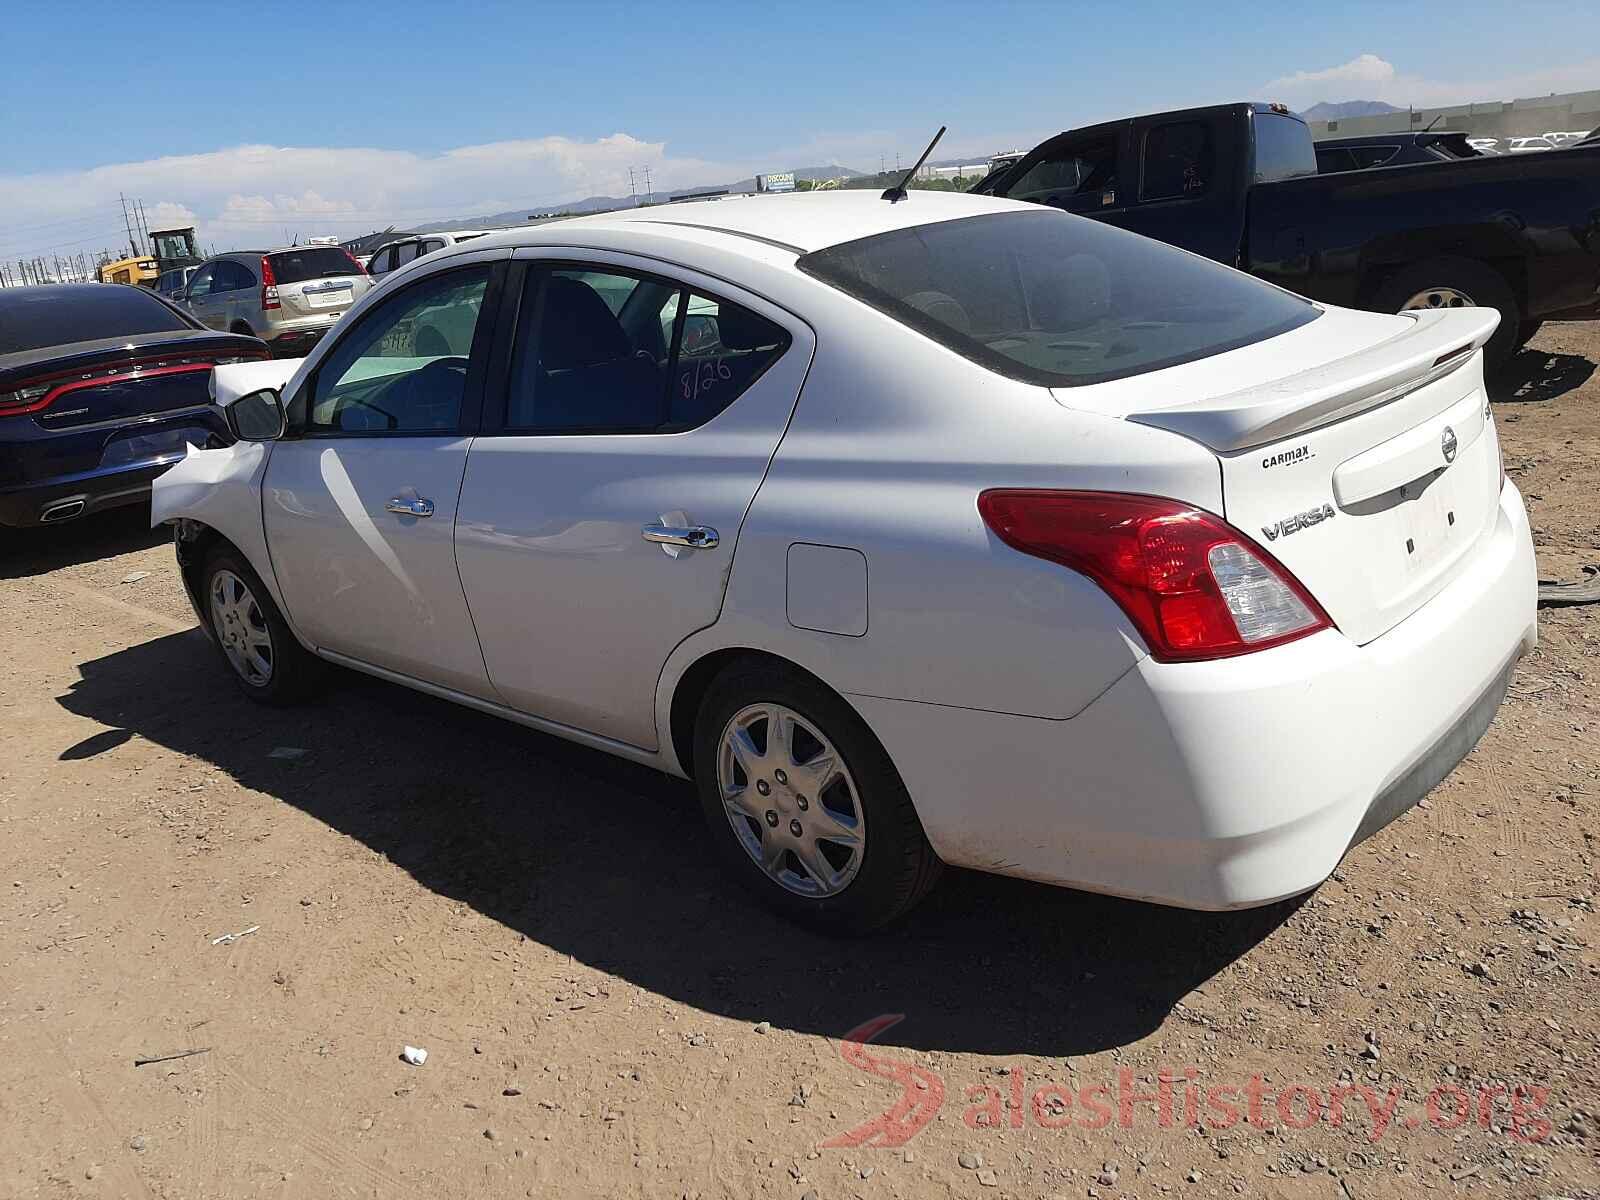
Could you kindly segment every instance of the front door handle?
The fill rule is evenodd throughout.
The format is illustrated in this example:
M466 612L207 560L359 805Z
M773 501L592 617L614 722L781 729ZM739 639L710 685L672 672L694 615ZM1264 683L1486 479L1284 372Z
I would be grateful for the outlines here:
M670 526L659 523L648 523L641 528L643 540L668 546L679 546L697 549L710 549L719 546L719 534L715 529L704 526Z
M386 511L393 514L421 518L431 517L436 509L433 501L422 498L393 497L386 503Z

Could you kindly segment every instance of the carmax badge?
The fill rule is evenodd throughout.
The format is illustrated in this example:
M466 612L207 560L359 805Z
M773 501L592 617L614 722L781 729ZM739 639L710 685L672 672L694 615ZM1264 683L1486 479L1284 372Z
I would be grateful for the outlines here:
M1262 531L1269 541L1275 541L1280 535L1285 537L1330 519L1335 515L1335 510L1331 504L1325 503L1320 506L1307 511L1295 514L1276 522L1269 526L1263 526Z

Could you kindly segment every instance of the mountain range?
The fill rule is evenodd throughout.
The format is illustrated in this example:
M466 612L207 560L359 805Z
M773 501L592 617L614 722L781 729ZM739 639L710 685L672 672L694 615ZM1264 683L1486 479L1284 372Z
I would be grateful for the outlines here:
M437 230L495 227L521 224L536 215L572 214L605 211L631 207L635 202L633 197L595 195L575 201L552 206L532 206L490 214L482 214L433 222L415 227L405 232L427 232ZM714 192L746 192L755 190L756 182L753 176L729 183L704 185L655 193L657 200L668 200L691 194ZM796 179L816 180L855 177L865 173L833 163L832 165L797 168L792 172Z
M1321 102L1305 110L1300 115L1307 120L1322 121L1346 119L1406 111L1382 101L1370 100L1351 100L1342 102Z

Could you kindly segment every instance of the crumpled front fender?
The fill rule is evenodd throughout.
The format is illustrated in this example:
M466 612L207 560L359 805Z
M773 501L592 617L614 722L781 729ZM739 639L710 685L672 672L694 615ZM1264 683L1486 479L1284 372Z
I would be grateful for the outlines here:
M281 611L288 612L277 583L266 544L261 505L261 485L271 453L272 443L240 442L222 449L206 450L190 445L184 458L154 481L151 500L152 526L189 520L214 531L243 553L268 588Z

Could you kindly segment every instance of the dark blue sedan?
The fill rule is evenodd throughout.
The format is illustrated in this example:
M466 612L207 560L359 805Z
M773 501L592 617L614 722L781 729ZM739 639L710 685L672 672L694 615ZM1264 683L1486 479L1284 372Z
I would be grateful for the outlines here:
M58 522L148 498L152 480L184 454L186 444L217 446L232 441L222 416L209 397L209 376L213 365L268 357L267 347L256 338L211 330L148 289L127 285L81 284L0 289L0 526L25 526Z

